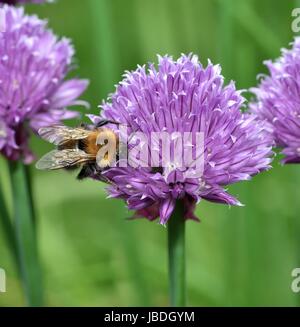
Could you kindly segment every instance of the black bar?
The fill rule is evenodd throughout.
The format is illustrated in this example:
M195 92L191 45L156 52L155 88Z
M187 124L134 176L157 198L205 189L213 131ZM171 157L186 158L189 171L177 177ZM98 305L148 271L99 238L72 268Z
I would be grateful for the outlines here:
M73 307L67 308L60 308L0 308L0 325L5 327L4 323L24 322L49 323L78 323L82 321L88 326L140 326L161 325L168 324L176 326L201 326L201 324L210 324L217 323L220 325L224 325L228 323L237 323L241 324L252 323L264 323L269 325L272 322L286 325L286 323L292 319L299 322L300 312L300 308L214 308L154 308L115 308L111 307L93 308L84 307L78 308Z

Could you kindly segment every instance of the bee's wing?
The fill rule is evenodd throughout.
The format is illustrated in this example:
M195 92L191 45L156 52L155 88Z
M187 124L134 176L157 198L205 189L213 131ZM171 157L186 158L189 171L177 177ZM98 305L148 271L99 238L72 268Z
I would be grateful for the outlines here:
M71 140L78 140L86 138L91 132L82 128L73 128L61 125L55 125L53 126L40 128L38 132L41 137L49 142L54 144L57 145L61 145Z
M67 149L63 150L54 150L48 153L41 158L36 164L36 168L42 170L54 170L73 166L75 165L84 163L95 160L95 157L86 153L83 151L75 149Z

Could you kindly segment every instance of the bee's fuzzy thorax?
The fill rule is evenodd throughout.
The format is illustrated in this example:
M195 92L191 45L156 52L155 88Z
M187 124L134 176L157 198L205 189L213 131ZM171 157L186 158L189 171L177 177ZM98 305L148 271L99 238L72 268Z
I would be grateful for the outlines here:
M97 144L97 138L99 134L99 132L97 131L93 132L91 132L89 136L84 140L84 151L89 154L94 155L96 157L98 150L99 152L100 147L101 146Z
M84 149L86 153L91 154L96 156L99 150L102 146L107 143L114 144L117 148L118 144L118 140L116 136L115 132L110 129L106 128L101 128L91 133L90 134L84 141L85 146ZM102 140L104 140L103 142L99 141L99 140L100 135Z

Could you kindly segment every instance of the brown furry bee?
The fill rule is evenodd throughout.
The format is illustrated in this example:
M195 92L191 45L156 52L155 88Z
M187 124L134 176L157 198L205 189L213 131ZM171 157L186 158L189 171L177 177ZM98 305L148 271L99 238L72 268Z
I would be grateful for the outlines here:
M56 125L39 129L39 135L47 141L56 145L57 149L50 152L45 155L37 162L36 169L46 170L71 169L82 167L77 177L80 180L97 174L98 178L105 180L105 178L98 173L112 165L118 155L118 146L119 142L117 134L112 129L103 127L105 125L110 123L119 124L115 122L106 120L101 120L94 129L89 129L87 125L83 124L76 128L73 128L61 125ZM98 154L100 149L108 145L113 146L114 149L104 150L103 156L99 157Z

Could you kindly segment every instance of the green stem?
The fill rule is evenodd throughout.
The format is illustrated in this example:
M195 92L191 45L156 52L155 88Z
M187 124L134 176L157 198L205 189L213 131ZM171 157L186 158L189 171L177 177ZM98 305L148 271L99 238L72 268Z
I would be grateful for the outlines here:
M32 209L32 219L33 223L34 231L36 230L36 220L34 203L33 194L32 178L31 175L30 166L28 165L24 165L26 182L28 186L28 191L29 199L30 203L29 204Z
M185 228L184 209L182 203L178 203L173 213L168 222L168 243L169 265L169 277L170 299L170 305L174 307L181 306L185 306L186 294L185 269Z
M13 196L15 227L15 231L20 263L20 270L22 282L24 289L27 302L29 306L41 306L43 297L41 276L41 272L38 257L37 243L33 219L34 215L33 210L30 191L29 180L26 174L26 170L22 162L19 161L15 162L10 162L10 173Z
M4 233L7 240L8 245L16 261L17 262L18 262L17 255L17 248L15 240L13 225L10 219L9 215L5 201L2 191L1 186L0 188L0 221L1 221Z

